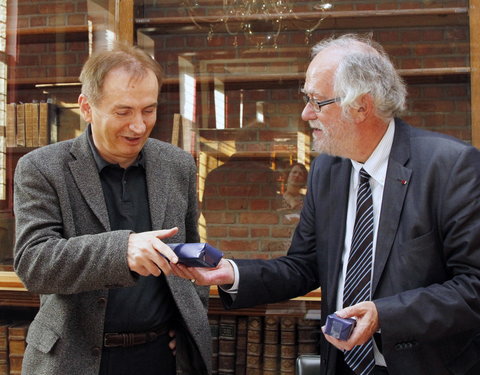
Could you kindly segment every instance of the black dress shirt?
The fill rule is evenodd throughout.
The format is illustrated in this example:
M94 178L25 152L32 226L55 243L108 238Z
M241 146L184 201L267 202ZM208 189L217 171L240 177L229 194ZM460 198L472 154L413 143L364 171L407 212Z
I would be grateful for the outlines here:
M101 157L92 140L91 130L89 128L89 142L98 169L108 213L111 230L123 230L127 229L138 233L152 230L147 189L145 163L142 152L134 164L125 169L116 164L110 164ZM175 312L175 304L163 274L159 277L150 276L144 277L139 275L135 286L126 288L110 289L109 294L104 328L105 332L140 332L147 331L170 320Z

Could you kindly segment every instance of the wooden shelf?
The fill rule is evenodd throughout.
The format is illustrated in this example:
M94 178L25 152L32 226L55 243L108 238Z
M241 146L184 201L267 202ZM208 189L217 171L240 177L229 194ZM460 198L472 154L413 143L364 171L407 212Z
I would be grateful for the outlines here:
M304 73L276 73L274 74L253 74L245 75L223 74L217 74L213 76L205 76L195 77L197 84L206 84L213 85L215 80L219 80L223 82L226 90L249 89L266 89L276 87L290 87L295 86L299 87L304 80ZM398 69L399 74L404 78L407 84L440 83L448 83L469 82L471 67L447 67L445 68L404 69ZM162 87L162 91L174 91L178 90L179 78L165 78Z
M33 88L54 87L64 87L66 88L80 86L80 84L78 76L61 76L57 77L53 77L31 78L12 78L8 80L7 84L9 89L12 87L21 88Z
M231 314L242 315L264 315L268 314L281 315L295 315L302 316L307 310L314 309L319 309L319 303L321 300L321 293L319 288L304 296L292 299L278 304L260 305L253 308L237 310L230 312ZM35 307L39 307L39 297L28 292L16 274L12 271L0 271L0 306ZM209 311L212 313L218 312L223 314L225 311L219 299L218 290L216 286L210 287L210 307Z
M268 15L258 14L246 16L229 17L227 22L231 30L238 29L238 25L248 22L252 24L255 31L268 31L269 22L281 17L284 30L303 30L307 29L306 23L315 24L318 20L323 19L317 29L371 29L373 25L376 28L391 28L421 26L429 26L464 25L468 23L468 8L464 7L449 8L406 9L384 10L342 11L321 11L303 12L279 15L275 14ZM186 17L135 18L135 23L138 31L148 35L174 34L198 32L204 30L208 30L212 27L213 32L225 32L225 17L217 16L194 16Z
M286 87L294 85L297 86L304 81L304 72L300 73L251 74L247 75L223 74L217 74L213 76L203 76L195 77L197 84L206 84L213 85L216 79L222 81L225 85L227 90L246 89L266 89L279 86ZM436 82L441 83L469 82L471 67L447 67L445 68L403 69L398 70L401 76L405 79L408 84L416 84ZM13 86L17 88L38 88L47 87L66 88L81 86L78 77L54 77L52 78L21 78L8 81L8 86ZM162 91L173 91L178 90L179 78L168 77L163 80Z
M88 25L82 25L80 26L52 27L35 27L24 29L7 29L7 38L17 37L19 43L23 44L36 43L65 42L80 41L88 41Z

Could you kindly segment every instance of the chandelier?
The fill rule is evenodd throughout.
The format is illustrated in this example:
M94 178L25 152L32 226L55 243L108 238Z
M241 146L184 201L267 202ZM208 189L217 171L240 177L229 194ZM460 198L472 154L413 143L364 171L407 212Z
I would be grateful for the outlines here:
M304 30L305 34L305 43L308 44L310 36L318 27L324 18L323 12L330 10L332 6L331 2L323 1L316 1L312 7L315 12L315 17L307 21L298 16L294 10L295 0L222 0L222 4L218 2L221 14L216 16L202 16L198 14L204 14L206 9L211 8L212 1L205 2L211 5L202 5L202 0L184 0L183 5L192 21L197 27L201 28L200 23L209 25L207 40L211 40L216 32L221 29L230 35L234 37L233 42L234 46L238 45L238 36L242 35L250 42L254 44L260 49L268 45L278 49L278 39L282 31L288 28L294 28Z

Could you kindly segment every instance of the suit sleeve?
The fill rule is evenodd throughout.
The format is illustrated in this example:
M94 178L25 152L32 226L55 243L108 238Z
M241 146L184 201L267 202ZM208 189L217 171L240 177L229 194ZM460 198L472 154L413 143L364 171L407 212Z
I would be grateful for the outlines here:
M378 310L384 348L392 347L397 342L412 340L419 342L438 341L454 335L477 330L480 326L480 154L472 147L466 147L454 158L450 157L450 161L444 160L439 173L428 175L432 181L422 187L424 191L438 189L439 193L436 199L431 200L432 207L429 207L433 228L431 232L407 242L397 251L403 251L399 258L407 262L409 252L416 251L415 257L409 265L409 269L405 275L398 274L398 280L410 278L407 282L415 280L429 280L423 285L419 284L411 289L399 292L390 296L374 300ZM412 227L419 218L415 217L416 213L411 213L410 219ZM434 195L433 190L424 194Z
M14 260L15 271L30 292L42 294L70 294L118 286L129 286L134 285L135 280L128 267L126 256L129 231L118 231L64 238L65 221L69 220L67 207L59 196L64 196L61 175L54 180L50 178L37 158L28 154L19 161L15 173L14 204L16 223L16 240Z

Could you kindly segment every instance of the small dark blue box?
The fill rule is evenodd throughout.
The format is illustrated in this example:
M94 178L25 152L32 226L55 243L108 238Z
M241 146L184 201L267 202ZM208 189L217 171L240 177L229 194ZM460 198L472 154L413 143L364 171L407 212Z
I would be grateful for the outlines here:
M190 267L216 267L224 255L222 252L206 243L185 243L177 244L167 244L175 253L178 257L180 263Z
M325 333L339 340L345 341L348 340L352 332L356 325L356 320L352 318L343 318L339 317L335 314L331 314L327 316L325 331Z

